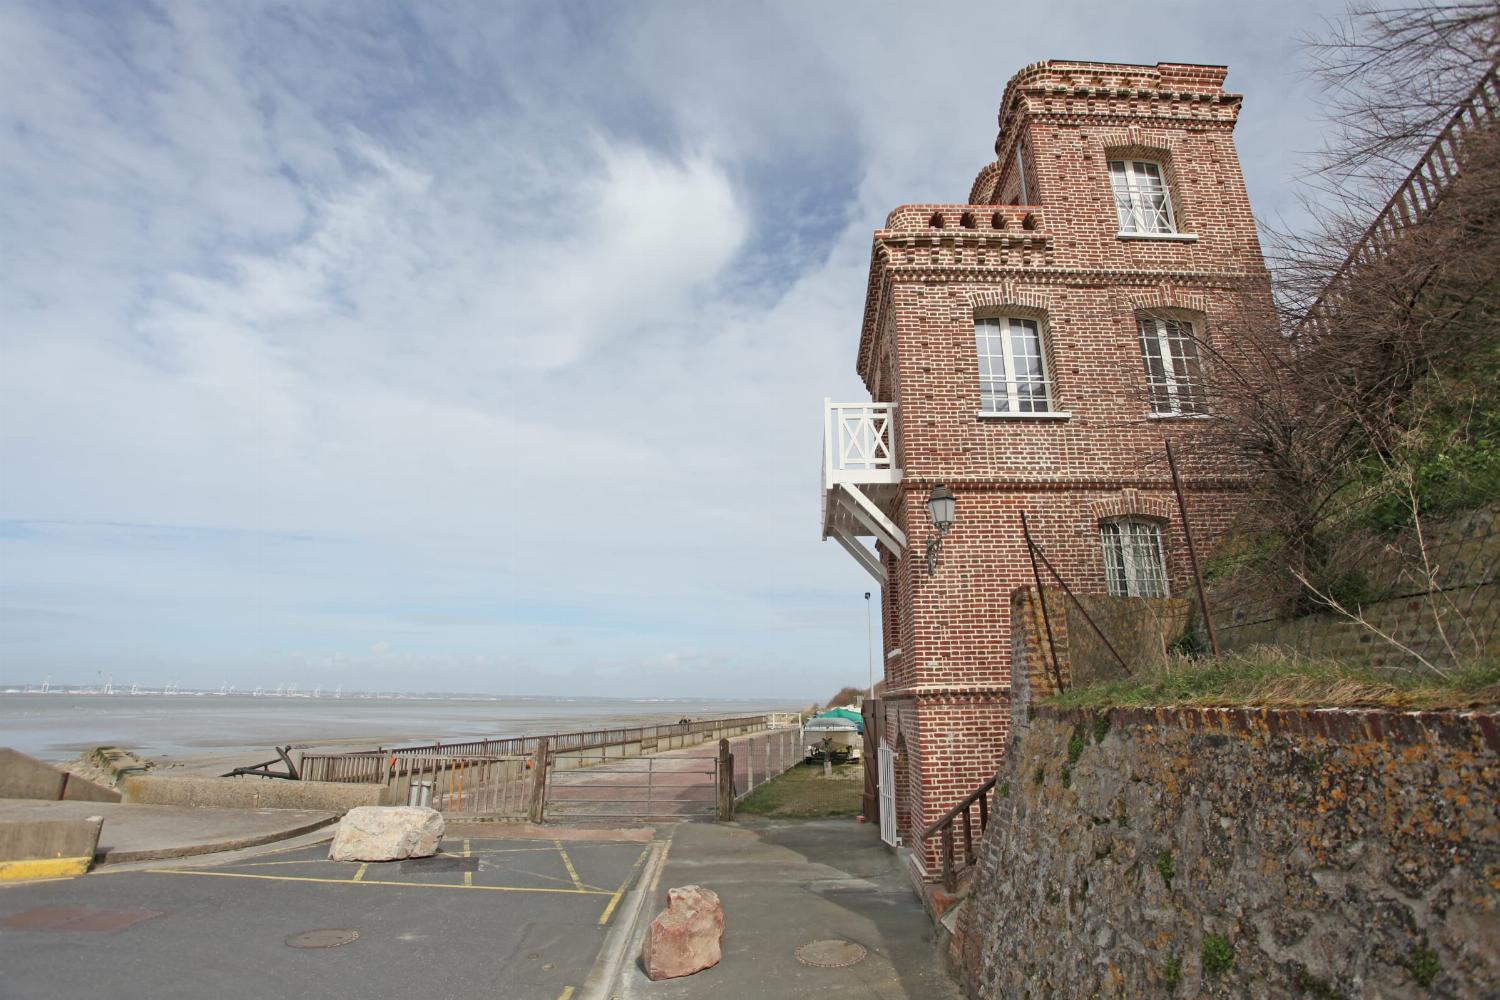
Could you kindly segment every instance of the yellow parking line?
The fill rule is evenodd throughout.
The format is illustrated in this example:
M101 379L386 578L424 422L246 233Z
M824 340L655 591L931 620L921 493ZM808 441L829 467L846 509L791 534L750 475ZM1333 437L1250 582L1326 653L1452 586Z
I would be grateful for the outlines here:
M364 880L357 883L362 886L387 886L444 889L466 889L547 894L612 895L606 890L566 888L499 886L369 880ZM347 879L340 879L299 876L266 875L249 873L175 869L145 869L144 873L204 876L292 882L325 883L341 885L357 884Z
M619 886L611 896L598 921L598 925L603 926L608 922L623 895L626 888L644 861L651 849L649 845L644 848Z
M473 887L473 871L467 871L463 873L464 877L463 881L465 887Z
M467 858L471 857L470 850L470 839L463 839L462 857Z
M649 890L654 893L658 886L665 868L666 861L673 841L669 838L664 846L660 863L652 880Z
M561 857L568 873L575 887L580 889L584 887L572 862L566 850L564 849L560 840L554 840L554 845Z
M357 882L362 881L368 869L368 863L362 863L350 881Z
M558 998L558 1000L571 1000L572 997L575 991L574 987L570 985L565 988Z

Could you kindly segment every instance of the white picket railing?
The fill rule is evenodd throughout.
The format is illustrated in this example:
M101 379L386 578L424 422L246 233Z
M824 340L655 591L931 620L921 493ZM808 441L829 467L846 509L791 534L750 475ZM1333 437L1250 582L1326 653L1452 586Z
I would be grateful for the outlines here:
M896 403L837 403L825 399L823 482L825 489L837 483L862 484L892 484L901 482L902 472L897 463L896 440Z

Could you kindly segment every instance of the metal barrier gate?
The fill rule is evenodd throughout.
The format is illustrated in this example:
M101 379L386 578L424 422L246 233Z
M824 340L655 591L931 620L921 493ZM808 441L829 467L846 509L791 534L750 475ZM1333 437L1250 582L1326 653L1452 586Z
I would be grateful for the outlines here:
M398 805L411 804L428 805L447 815L483 816L488 818L526 820L535 781L530 759L523 756L492 756L342 754L338 755L308 755L303 758L303 770L321 780L385 785L390 789L386 802Z
M715 755L668 755L631 758L605 758L601 755L571 754L549 760L545 814L549 820L587 821L713 819L718 816L719 760Z

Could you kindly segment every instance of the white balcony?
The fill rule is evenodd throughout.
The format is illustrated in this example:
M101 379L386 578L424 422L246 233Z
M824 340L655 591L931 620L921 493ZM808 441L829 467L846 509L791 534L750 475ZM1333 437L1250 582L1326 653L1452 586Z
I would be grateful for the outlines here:
M871 574L884 583L886 573L877 555L857 538L870 536L891 551L901 553L906 547L906 537L891 518L903 473L898 464L896 433L896 403L836 403L825 399L822 481L822 538L834 538Z

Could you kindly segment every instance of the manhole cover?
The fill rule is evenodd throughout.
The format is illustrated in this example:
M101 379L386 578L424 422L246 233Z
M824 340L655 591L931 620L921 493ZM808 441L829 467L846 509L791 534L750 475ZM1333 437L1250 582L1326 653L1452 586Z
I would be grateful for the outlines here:
M337 947L351 943L359 938L359 933L351 929L328 928L308 930L291 935L285 940L286 946L303 949L323 949Z
M866 948L847 940L828 939L812 941L796 949L796 958L805 965L822 968L839 968L851 966L863 960L867 954Z

